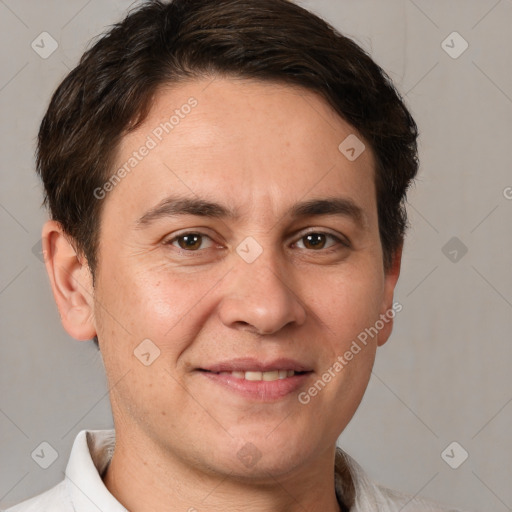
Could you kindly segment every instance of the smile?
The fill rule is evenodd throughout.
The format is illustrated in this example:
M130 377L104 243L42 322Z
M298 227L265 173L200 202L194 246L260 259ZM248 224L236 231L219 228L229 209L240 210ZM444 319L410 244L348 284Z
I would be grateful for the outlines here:
M293 370L283 370L267 371L263 372L254 370L256 371L245 371L219 372L218 375L230 375L236 378L240 379L244 379L250 381L274 381L280 379L285 379L288 377L292 377L297 373Z
M269 402L283 398L304 386L305 382L313 372L295 372L294 370L254 371L230 371L214 372L203 370L198 373L207 378L211 382L246 398L258 401Z

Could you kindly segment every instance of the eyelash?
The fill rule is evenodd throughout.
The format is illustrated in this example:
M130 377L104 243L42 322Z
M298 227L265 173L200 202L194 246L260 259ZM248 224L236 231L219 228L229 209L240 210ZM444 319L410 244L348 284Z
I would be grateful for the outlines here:
M345 248L350 248L351 246L347 240L347 242L331 233L317 230L304 233L298 240L299 241L309 235L314 234L324 235L333 239L336 243L335 245L324 249L311 249L308 251L323 253L339 250L338 244ZM163 245L176 247L174 248L183 253L199 253L206 249L189 250L174 246L172 244L179 239L189 235L197 235L208 238L213 242L213 239L208 235L199 231L187 231L189 232L184 232L164 242Z

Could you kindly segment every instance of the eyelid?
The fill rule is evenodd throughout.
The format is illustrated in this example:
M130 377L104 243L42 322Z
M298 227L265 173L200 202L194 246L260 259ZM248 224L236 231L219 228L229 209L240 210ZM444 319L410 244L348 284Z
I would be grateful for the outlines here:
M349 239L343 235L329 231L324 228L309 228L308 231L300 231L293 236L296 238L296 243L304 237L311 233L317 234L326 235L331 237L343 246L347 247L351 247L351 243ZM334 246L323 250L327 251L335 247ZM317 251L320 252L322 249Z
M184 230L180 232L176 232L169 236L164 238L161 243L164 245L170 245L178 239L187 235L193 235L191 234L199 235L204 238L209 238L213 245L217 243L212 236L204 231L207 228L200 228L198 229L192 229ZM191 251L187 251L178 247L175 248L182 251L191 252L199 252L202 250Z
M332 238L340 245L350 248L351 244L350 240L343 235L325 230L325 228L308 228L308 231L298 231L293 236L294 241L293 244L295 244L308 235L313 233L316 234L326 235ZM190 229L177 232L172 234L172 236L164 239L162 243L164 245L175 246L171 245L179 238L187 235L196 234L209 239L212 243L212 245L217 244L213 237L204 231L207 228L200 228L196 229ZM188 251L182 248L176 247L177 250L185 252L195 253L199 253L205 249L192 250ZM319 250L316 252L327 251L336 248L336 243L334 246Z

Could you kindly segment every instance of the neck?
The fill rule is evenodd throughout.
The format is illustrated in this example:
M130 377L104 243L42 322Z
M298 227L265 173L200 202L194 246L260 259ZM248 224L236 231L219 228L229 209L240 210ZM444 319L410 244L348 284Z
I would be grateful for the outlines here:
M334 458L335 446L304 467L296 468L284 477L275 478L269 473L265 481L260 480L256 483L247 480L233 479L228 472L224 474L216 473L208 468L193 467L176 457L172 457L155 447L125 444L124 439L116 436L116 445L113 457L103 477L105 485L111 494L127 509L134 512L186 511L193 512L211 511L234 512L242 509L248 512L301 512L308 511L341 512L336 496L334 482Z

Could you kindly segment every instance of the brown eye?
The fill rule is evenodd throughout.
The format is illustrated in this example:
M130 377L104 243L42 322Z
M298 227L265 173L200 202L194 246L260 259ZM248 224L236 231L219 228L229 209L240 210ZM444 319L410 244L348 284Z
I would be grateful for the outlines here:
M179 243L177 247L184 250L195 252L201 248L201 246L205 239L209 240L209 236L199 233L184 233L174 238L167 243L176 247L175 242Z
M304 249L316 250L320 250L324 249L329 248L337 244L349 246L341 240L335 236L329 233L319 232L310 232L300 238L298 242L303 241ZM334 240L334 243L326 247L327 239Z
M315 249L320 249L324 248L325 242L325 235L320 233L312 233L303 237L305 244L306 248Z

